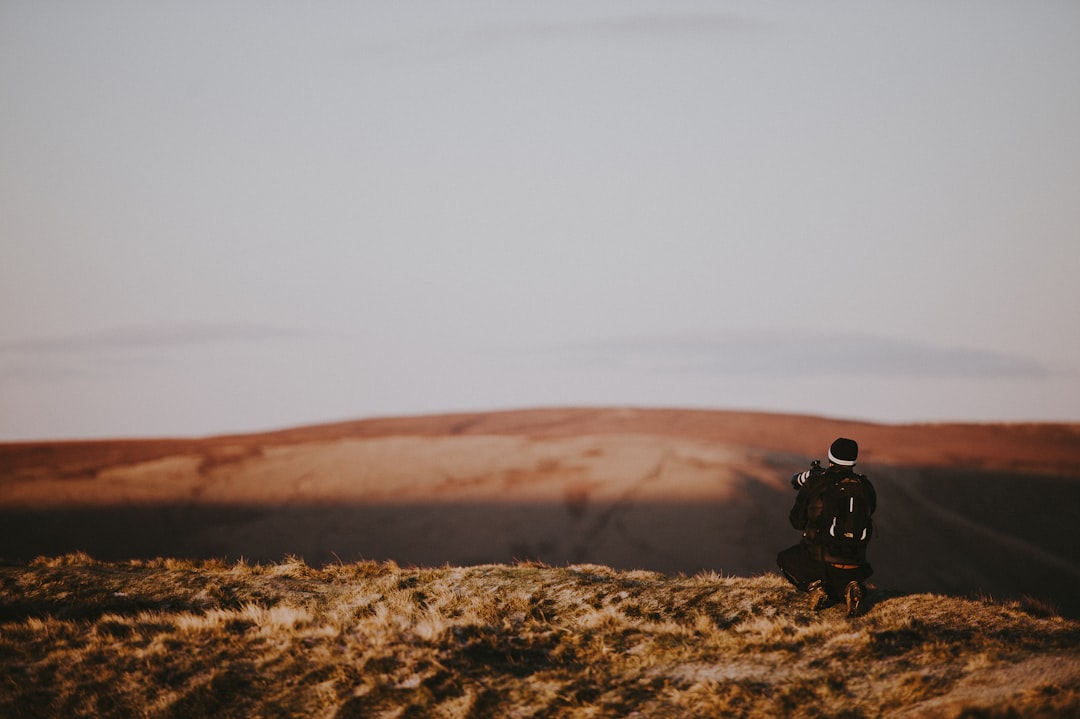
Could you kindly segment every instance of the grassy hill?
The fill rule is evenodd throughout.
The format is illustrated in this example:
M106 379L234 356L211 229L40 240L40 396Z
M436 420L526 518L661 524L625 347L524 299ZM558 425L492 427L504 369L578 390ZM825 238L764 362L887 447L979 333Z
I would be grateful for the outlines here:
M1075 542L1075 508L1080 505L1080 424L983 424L887 425L777 414L673 409L570 408L373 419L250 435L181 439L0 444L0 561L20 563L82 551L104 560L152 559L156 556L273 562L292 554L316 564L376 558L416 566L503 564L526 558L554 565L592 564L691 575L710 570L750 577L774 570L776 553L800 539L786 519L795 495L788 481L840 435L860 441L859 468L872 479L879 498L870 558L881 586L954 595L1035 596L1080 620L1080 543Z
M298 559L266 565L164 559L105 563L78 554L0 568L0 716L9 717L713 717L1055 717L1080 715L1080 623L1056 616L1037 603L1005 603L873 590L866 615L849 620L840 606L811 614L806 601L774 574L743 578L703 574L687 577L586 565L558 567L532 564L406 569L391 563L364 562L313 568Z

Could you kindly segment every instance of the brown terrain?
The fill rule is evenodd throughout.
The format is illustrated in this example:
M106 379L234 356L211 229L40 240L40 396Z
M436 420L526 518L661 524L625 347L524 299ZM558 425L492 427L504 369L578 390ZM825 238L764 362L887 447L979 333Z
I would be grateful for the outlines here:
M859 469L870 477L878 492L877 536L869 549L877 587L894 591L1029 597L1080 617L1080 546L1071 535L1080 501L1080 424L951 424L883 425L800 416L720 411L601 409L547 409L366 420L261 434L185 439L0 444L0 558L11 563L83 550L101 561L161 557L245 559L262 562L295 555L313 564L373 559L418 566L473 565L535 559L553 565L591 563L675 574L711 570L726 575L750 576L774 570L777 551L799 540L786 518L795 495L788 481L840 435L860 442Z

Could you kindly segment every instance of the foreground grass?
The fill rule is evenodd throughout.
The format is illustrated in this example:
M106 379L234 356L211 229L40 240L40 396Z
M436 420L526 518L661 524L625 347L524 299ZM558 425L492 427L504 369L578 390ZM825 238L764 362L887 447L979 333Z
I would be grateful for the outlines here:
M404 569L392 564L360 563L314 569L297 560L266 566L169 560L106 564L78 555L0 569L0 717L632 717L827 717L926 716L986 718L1080 716L1080 624L1018 605L873 591L869 613L850 621L839 606L812 615L804 600L776 576L730 578L711 575L673 578L646 572L621 572L598 566L493 565L464 568Z

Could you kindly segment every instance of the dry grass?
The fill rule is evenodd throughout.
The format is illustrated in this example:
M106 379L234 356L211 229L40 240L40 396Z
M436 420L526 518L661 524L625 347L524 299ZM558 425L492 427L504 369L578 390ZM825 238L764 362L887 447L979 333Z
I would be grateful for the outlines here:
M840 607L812 615L805 600L774 575L746 578L715 576L674 577L588 565L560 567L528 564L409 570L390 563L341 564L315 569L294 558L273 566L168 560L102 564L80 554L0 569L0 716L7 717L717 717L833 717L924 716L990 718L1080 715L1080 625L1026 605L874 591L867 615L849 621Z

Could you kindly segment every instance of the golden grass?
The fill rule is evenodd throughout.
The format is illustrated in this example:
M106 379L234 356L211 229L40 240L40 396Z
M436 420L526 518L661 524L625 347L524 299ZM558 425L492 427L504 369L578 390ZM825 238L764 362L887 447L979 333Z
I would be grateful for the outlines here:
M557 567L532 564L406 569L391 563L338 564L316 569L295 558L272 566L172 560L101 564L82 554L0 568L0 717L718 717L875 717L879 716L1044 717L1080 715L1080 624L1015 604L874 591L867 615L850 621L839 606L813 615L805 599L774 575L740 579L713 574L674 577L588 565Z

